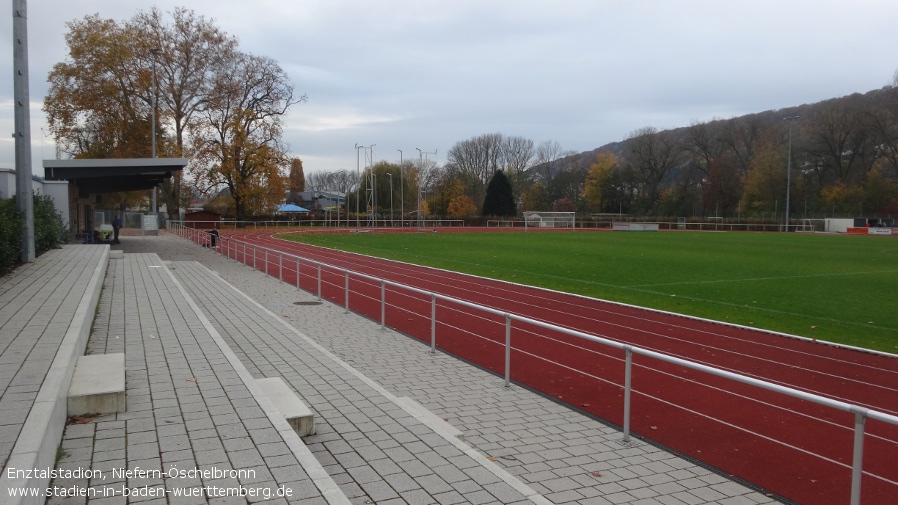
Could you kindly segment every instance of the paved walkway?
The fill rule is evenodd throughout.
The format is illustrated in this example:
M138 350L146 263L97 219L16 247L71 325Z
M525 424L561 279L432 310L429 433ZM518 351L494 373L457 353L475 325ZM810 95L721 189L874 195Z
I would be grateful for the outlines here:
M51 498L48 503L127 503L145 500L154 503L242 503L262 501L325 504L328 481L323 489L309 475L310 469L299 463L308 452L283 419L278 423L267 413L271 406L260 403L250 376L155 253L128 253L120 260L111 260L93 332L88 343L87 354L125 353L127 412L67 426L62 444L64 454L58 468L72 470L88 468L102 472L99 478L55 479L53 487L63 489L92 489L92 496ZM148 496L124 497L125 489L145 490ZM191 488L202 490L199 496L178 496ZM290 498L277 498L280 489L290 489ZM124 474L120 471L142 469L149 474ZM246 493L253 496L220 497L224 493ZM337 486L328 478L331 488L339 494Z
M605 504L629 503L650 504L727 504L772 503L773 499L641 441L623 446L620 432L520 387L505 388L502 379L443 354L431 355L427 346L395 332L381 330L378 323L344 311L342 307L326 303L317 306L312 295L186 241L164 235L157 238L139 238L127 241L123 247L157 251L164 260L195 260L292 326L296 341L306 340L327 350L337 361L330 365L320 356L321 366L330 370L350 368L363 380L376 385L394 397L410 397L463 431L467 445L552 503ZM331 448L336 445L359 455L370 468L379 460L356 448L368 445L349 419L359 410L349 401L339 402L326 394L309 392L298 383L294 385L320 415L321 432L304 440L354 503L377 502L384 497L357 494L374 475L353 471L358 460L348 464L335 457ZM247 337L228 341L253 374L260 376L275 372L296 379L298 365L284 349L300 354L311 347L297 342L265 349L274 344ZM196 282L191 291L201 305L225 305L230 296ZM411 500L407 503L503 503L502 498L468 496L456 490L468 502L450 494L428 501ZM173 263L174 272L187 287L187 277L200 275ZM333 385L339 391L362 387L348 377L345 384ZM404 451L398 451L397 466L409 468ZM462 476L453 473L440 477L450 485ZM210 317L223 334L224 318ZM364 394L371 402L378 391L370 387ZM428 475L432 468L442 465L427 465L416 471ZM345 438L346 447L331 440L335 434ZM203 283L220 280L209 277ZM451 472L447 466L438 471Z
M87 353L126 353L128 411L67 426L59 468L103 470L106 480L58 479L53 485L72 488L159 487L170 491L163 496L106 496L51 498L51 504L188 503L251 503L265 497L175 497L171 490L192 488L291 489L292 497L267 500L277 503L433 504L709 504L736 505L775 502L771 498L641 441L622 444L619 431L515 385L506 389L502 379L443 354L431 355L427 346L335 306L213 252L172 235L121 238L124 259L110 261ZM298 440L256 390L252 378L280 376L316 411L317 434ZM253 470L252 475L166 477L134 473L116 480L111 469L165 471L176 466L181 469ZM458 439L448 425L463 431L464 440ZM415 403L436 414L428 417Z
M42 447L45 434L59 430L64 417L58 398L61 391L66 391L73 367L69 366L73 357L79 355L86 339L99 290L97 284L102 281L107 262L107 249L89 246L72 245L62 249L50 251L0 279L0 460L4 469L10 464L31 466L52 463L52 453ZM8 483L4 474L1 483Z

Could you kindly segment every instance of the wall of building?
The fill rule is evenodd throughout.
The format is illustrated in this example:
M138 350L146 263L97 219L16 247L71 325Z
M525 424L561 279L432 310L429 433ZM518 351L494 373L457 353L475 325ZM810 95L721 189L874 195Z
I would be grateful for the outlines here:
M71 215L69 203L69 185L68 181L40 181L32 179L32 190L37 194L49 196L53 202L55 208L60 215L63 223L67 226L71 226ZM8 168L0 168L0 198L8 199L16 196L16 177L15 170Z

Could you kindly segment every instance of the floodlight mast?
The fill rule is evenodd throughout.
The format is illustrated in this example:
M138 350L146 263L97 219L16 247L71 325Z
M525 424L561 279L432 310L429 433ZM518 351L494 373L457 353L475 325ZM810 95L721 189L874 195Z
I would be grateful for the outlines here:
M369 226L376 228L377 225L376 220L376 190L375 192L376 178L374 172L374 161L375 153L374 148L377 144L372 144L370 147L370 156L365 160L370 168L369 177L370 182L368 186L368 192L371 194L366 203L366 204L370 206L371 210L368 214L369 220Z
M361 181L359 163L359 150L360 148L364 149L365 148L357 143L355 145L355 149L357 153L357 183L358 185L356 199L356 211L357 231L360 227L359 208L359 202L361 194Z
M399 166L400 170L399 174L400 182L400 203L401 207L400 218L400 227L404 229L404 201L403 178L403 153L401 149L397 149L400 154L400 162Z
M422 226L421 221L421 192L422 188L421 181L421 172L423 168L423 153L421 149L416 147L416 149L419 153L419 162L417 175L416 179L418 184L417 197L417 225L419 229Z
M798 119L799 115L791 116L783 118L789 123L789 133L787 167L787 185L786 190L785 223L785 231L789 232L790 215L790 200L791 178L791 156L792 134L792 121Z
M155 47L150 49L150 53L152 54L152 104L151 139L151 157L155 159L157 155L156 152L156 120L157 98L156 65L157 56L161 48ZM157 189L154 185L152 189L152 214L158 218L157 201Z
M35 261L35 247L31 142L29 83L27 39L27 0L13 0L14 80L14 140L17 207L24 219L20 229L21 235L20 260L24 263L31 263Z

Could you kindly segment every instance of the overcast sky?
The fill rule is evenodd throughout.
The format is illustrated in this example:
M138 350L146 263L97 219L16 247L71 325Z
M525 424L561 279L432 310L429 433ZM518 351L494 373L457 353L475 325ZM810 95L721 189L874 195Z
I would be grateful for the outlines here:
M290 109L285 136L291 152L304 160L305 171L356 169L356 143L374 147L376 160L418 157L418 147L443 164L447 150L456 142L486 133L522 136L538 142L556 140L563 149L580 152L623 139L640 127L672 128L709 120L793 106L880 88L891 82L898 66L898 1L892 0L706 0L653 1L559 0L239 0L146 1L142 0L28 0L28 31L32 138L35 175L43 175L39 160L55 156L41 109L51 66L67 58L66 23L93 14L122 21L154 6L165 12L182 5L212 20L224 31L238 38L243 51L276 59L288 74L298 94L306 94L309 102ZM0 167L14 167L11 0L0 11L0 132Z

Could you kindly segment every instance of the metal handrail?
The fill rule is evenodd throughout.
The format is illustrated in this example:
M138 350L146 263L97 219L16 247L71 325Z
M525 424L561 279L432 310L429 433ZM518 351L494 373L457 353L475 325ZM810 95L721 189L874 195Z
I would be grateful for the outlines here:
M436 300L444 301L504 318L506 326L505 361L505 385L510 387L510 335L511 323L516 321L625 351L624 425L622 429L625 443L630 440L631 380L632 356L636 354L777 393L855 415L854 445L852 466L851 505L860 505L860 491L863 457L863 443L865 422L868 418L898 426L898 416L822 396L657 352L535 319L399 283L353 270L306 258L235 239L224 239L244 246L244 259L247 245L253 248L253 268L257 269L255 263L256 253L261 250L265 252L266 271L268 262L267 254L271 251L282 256L279 265L283 266L283 257L295 259L298 265L300 261L317 266L317 297L321 300L322 267L345 274L345 309L349 311L349 275L372 281L381 287L381 326L385 328L385 287L389 286L428 297L431 301L431 352L436 350ZM176 230L182 237L186 234L201 238L200 242L208 243L209 235L203 231L176 225ZM297 268L297 289L299 286L299 272ZM230 245L225 252L229 255Z

